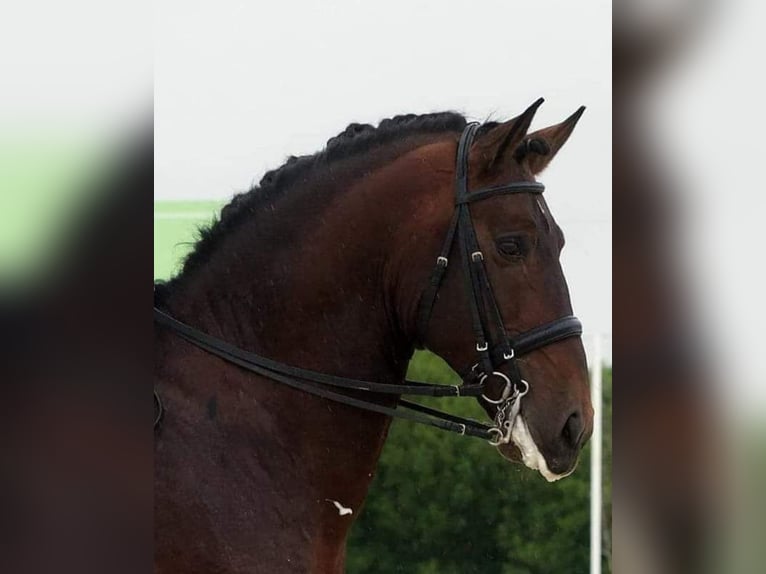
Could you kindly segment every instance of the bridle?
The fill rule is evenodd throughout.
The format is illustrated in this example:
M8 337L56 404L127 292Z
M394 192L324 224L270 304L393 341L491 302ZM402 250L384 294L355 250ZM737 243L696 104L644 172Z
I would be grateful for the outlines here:
M515 182L468 192L468 161L471 145L479 127L479 123L469 123L464 130L458 144L456 167L455 208L443 245L430 279L429 286L421 298L417 321L418 337L425 342L429 322L449 261L448 257L457 237L459 244L461 262L469 300L472 326L478 359L467 375L478 380L478 384L483 387L494 377L503 383L503 391L495 400L482 391L481 398L496 407L495 426L489 430L494 435L493 442L509 443L511 430L523 396L529 391L529 383L522 378L517 363L517 357L532 350L569 337L582 335L582 328L578 319L572 316L561 318L518 336L512 341L508 334L488 276L470 212L471 203L497 196L521 193L542 194L545 185L532 181Z
M464 377L461 385L429 384L406 380L401 384L389 384L337 376L290 365L241 349L180 321L154 306L154 320L194 345L242 368L295 389L340 403L465 435L484 438L494 445L510 443L513 424L520 410L521 400L529 390L529 384L521 377L516 358L536 349L582 333L581 321L572 316L564 317L525 332L511 339L508 335L488 277L470 212L470 203L496 196L514 193L542 193L545 187L539 182L516 182L469 192L467 184L468 174L468 155L479 124L470 122L462 132L457 149L455 210L441 251L438 257L428 285L421 297L417 317L418 338L424 343L429 322L449 261L448 257L456 239L459 243L461 261L469 299L477 360ZM396 407L389 407L355 396L339 393L335 389L358 391L375 394L444 397L480 397L497 408L492 426L400 399ZM489 384L495 378L504 384L500 396L493 398L487 395ZM155 401L162 414L162 404L155 390ZM155 419L155 429L161 418L159 414Z

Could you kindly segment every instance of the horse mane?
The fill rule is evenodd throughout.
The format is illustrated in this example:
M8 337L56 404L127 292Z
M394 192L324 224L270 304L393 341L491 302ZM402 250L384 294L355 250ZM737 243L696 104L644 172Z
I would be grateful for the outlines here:
M209 224L198 229L198 238L192 250L185 258L180 272L169 282L155 286L155 298L165 299L174 284L205 265L224 238L251 215L282 196L291 188L293 183L317 175L337 162L365 154L388 144L413 136L462 131L468 120L461 114L450 111L417 115L413 114L400 115L381 121L377 127L369 124L351 123L344 131L328 140L324 149L312 155L290 156L282 166L266 173L257 185L242 193L235 195L229 203L222 208L220 215ZM482 131L491 127L495 123L484 123Z

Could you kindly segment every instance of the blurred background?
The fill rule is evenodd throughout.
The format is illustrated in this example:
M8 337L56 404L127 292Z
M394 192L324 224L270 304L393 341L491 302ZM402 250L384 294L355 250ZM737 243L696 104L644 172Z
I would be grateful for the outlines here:
M613 433L621 452L614 466L613 558L618 572L763 572L764 497L762 488L766 458L764 418L766 399L762 325L766 315L762 301L765 276L760 236L764 202L756 190L760 175L758 135L764 123L759 108L765 86L755 70L765 47L761 26L765 10L763 4L746 0L727 2L677 0L672 2L624 1L614 3L613 52L613 193L615 222L613 283L615 320L614 353L620 369Z

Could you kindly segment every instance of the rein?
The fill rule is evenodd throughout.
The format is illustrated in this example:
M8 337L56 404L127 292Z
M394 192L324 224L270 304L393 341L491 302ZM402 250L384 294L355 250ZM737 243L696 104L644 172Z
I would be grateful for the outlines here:
M464 130L459 141L457 154L455 210L446 238L427 287L421 297L418 312L418 338L424 342L428 325L448 263L448 258L456 237L459 241L463 272L468 292L478 360L464 377L461 385L429 384L407 380L402 384L388 384L332 375L287 364L239 348L182 322L154 306L154 321L196 346L244 369L298 390L340 403L456 433L485 439L495 446L510 442L513 424L519 412L522 398L529 390L529 384L522 378L516 362L517 357L565 338L582 335L582 325L576 317L570 316L536 327L511 339L507 333L488 277L470 213L469 203L501 195L516 193L542 193L545 187L539 182L519 182L487 188L469 193L467 186L468 153L479 124L471 123ZM340 390L384 395L444 397L480 397L497 408L493 426L400 399L395 408L336 392ZM504 381L504 388L497 400L487 396L488 384L493 378ZM159 396L155 389L155 401L159 411L154 426L158 427L163 411ZM492 324L499 335L497 341L491 340ZM499 370L504 367L508 374Z

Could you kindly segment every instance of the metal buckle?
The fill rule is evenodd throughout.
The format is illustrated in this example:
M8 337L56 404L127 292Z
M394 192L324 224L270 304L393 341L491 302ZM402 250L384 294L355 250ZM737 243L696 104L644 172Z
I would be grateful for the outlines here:
M439 256L438 258L437 256L437 265L440 265L444 267L447 267L448 263L448 258L443 256Z
M507 361L513 359L515 356L515 351L512 347L510 354L503 353L503 359Z
M493 405L498 405L503 403L511 396L512 386L513 386L509 378L504 374L498 371L494 371L491 375L496 376L500 377L505 380L505 386L500 399L496 400L491 399L483 393L481 395L484 400ZM483 386L485 381L490 375L483 374L478 385ZM528 384L527 389L528 391Z
M483 253L480 251L476 251L471 254L471 257L472 261L482 260L483 262Z
M480 343L477 343L476 346L476 350L479 352L483 352L487 350L488 348L488 343L485 341L483 345L480 345Z

